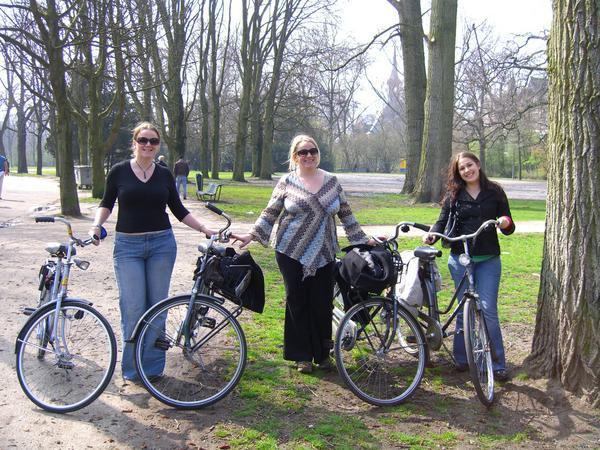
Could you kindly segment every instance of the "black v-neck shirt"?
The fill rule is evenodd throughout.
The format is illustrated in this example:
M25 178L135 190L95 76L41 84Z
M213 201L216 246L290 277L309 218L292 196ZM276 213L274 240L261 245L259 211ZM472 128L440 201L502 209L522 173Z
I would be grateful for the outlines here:
M172 228L166 210L166 205L180 222L190 213L183 205L176 190L174 177L168 169L155 163L154 171L148 180L144 182L137 178L131 167L130 161L127 160L114 165L107 175L105 192L99 206L108 208L111 212L117 199L119 204L116 231L127 233L139 233L165 230Z

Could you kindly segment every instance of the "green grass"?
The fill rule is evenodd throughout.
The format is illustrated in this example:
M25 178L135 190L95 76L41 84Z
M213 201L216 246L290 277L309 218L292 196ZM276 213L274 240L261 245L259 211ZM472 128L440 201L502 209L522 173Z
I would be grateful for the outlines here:
M438 433L430 433L425 436L410 434L402 432L394 432L390 434L392 442L398 446L402 446L402 448L407 448L414 450L437 448L443 448L457 444L457 434L452 432Z
M348 200L357 219L363 225L392 225L402 221L410 221L431 224L437 220L440 210L439 206L435 204L413 204L409 197L399 194L385 194L379 193L367 195L352 194L348 194ZM222 207L234 218L239 221L250 222L254 221L266 206L271 196L273 188L271 184L240 183L236 182L219 180L223 185L221 196ZM544 220L546 207L544 200L511 200L511 212L515 221ZM188 186L188 196L194 199L196 186ZM205 180L205 184L216 180Z

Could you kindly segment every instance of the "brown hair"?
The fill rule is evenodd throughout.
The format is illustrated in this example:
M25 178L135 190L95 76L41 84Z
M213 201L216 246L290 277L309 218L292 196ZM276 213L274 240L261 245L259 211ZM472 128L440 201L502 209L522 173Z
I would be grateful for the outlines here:
M453 156L447 170L447 189L446 194L442 200L442 204L447 197L451 202L455 201L461 189L462 189L466 186L466 182L461 177L458 167L458 163L461 158L468 158L475 162L479 167L479 181L481 190L492 189L499 193L504 191L503 190L500 185L490 180L485 173L482 167L479 159L474 153L463 151Z
M292 140L290 145L289 156L288 163L289 161L289 171L293 171L296 166L297 148L300 143L304 142L308 142L312 143L319 152L320 157L320 150L318 145L314 138L305 134L301 134L296 136Z

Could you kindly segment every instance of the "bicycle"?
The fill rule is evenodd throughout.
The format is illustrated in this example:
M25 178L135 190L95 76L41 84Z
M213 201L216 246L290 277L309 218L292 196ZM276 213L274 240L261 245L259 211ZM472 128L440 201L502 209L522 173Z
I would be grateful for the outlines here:
M490 406L494 399L494 377L492 367L493 353L474 280L474 265L469 252L469 240L474 239L486 228L498 223L494 220L488 220L482 224L478 230L471 234L451 237L438 233L430 233L451 242L463 241L464 252L459 259L466 271L447 308L442 311L438 304L436 279L439 274L434 260L442 255L441 251L433 247L421 246L414 249L414 255L419 261L419 280L423 289L424 305L419 308L410 307L400 297L399 286L406 267L399 254L397 241L400 230L407 232L411 226L429 233L429 226L411 222L402 222L397 225L394 236L381 244L391 253L398 269L398 281L389 290L386 296L368 295L367 299L349 309L338 326L334 347L338 370L343 380L358 397L369 403L379 406L398 405L411 397L421 382L431 351L440 349L444 338L454 335L458 331L446 331L462 307L464 314L464 333L469 372L479 399L485 406ZM467 287L458 304L454 307L458 294L466 282ZM439 318L454 309L451 315L443 325Z
M205 243L197 246L201 255L197 261L191 293L169 297L156 304L141 317L131 336L127 341L136 344L134 353L137 371L141 381L150 394L163 403L179 409L198 409L214 404L230 393L238 383L245 368L247 356L247 345L243 330L236 318L242 313L243 307L241 296L251 282L251 267L242 265L232 266L243 271L232 293L220 289L211 281L209 274L218 264L220 259L236 252L231 248L215 246L217 242L228 243L231 220L227 214L208 202L205 207L226 219L227 225ZM144 352L149 348L156 348L164 352L164 371L159 376L146 373L143 364ZM238 304L231 312L224 306L225 298Z
M102 393L110 381L116 364L116 342L113 330L107 320L86 299L67 297L70 269L74 265L86 271L90 262L75 258L77 247L85 247L97 239L104 239L107 230L102 229L102 236L81 240L73 235L71 224L61 217L35 217L35 223L60 222L66 224L69 240L65 243L48 243L45 249L50 255L42 265L39 272L39 285L40 295L37 308L24 308L23 313L30 316L18 334L15 347L17 376L22 389L31 401L45 410L57 413L65 413L75 411L89 405Z

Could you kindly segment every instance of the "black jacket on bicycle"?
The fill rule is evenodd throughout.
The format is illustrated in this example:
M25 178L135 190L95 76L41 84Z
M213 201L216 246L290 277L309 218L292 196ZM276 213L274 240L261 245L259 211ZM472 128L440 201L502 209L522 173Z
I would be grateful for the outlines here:
M504 216L511 218L511 226L505 230L501 230L503 234L509 235L514 232L515 226L511 216L508 200L504 191L500 188L490 187L481 191L475 200L462 188L457 195L455 206L457 215L457 225L453 236L474 233L486 220L495 219ZM497 233L495 228L490 227L482 232L477 238L474 247L470 242L470 250L471 256L488 255L500 255L500 248ZM446 224L450 215L451 207L451 200L446 196L438 219L431 229L432 232L443 233ZM460 255L464 251L462 242L456 242L451 244L451 253Z

